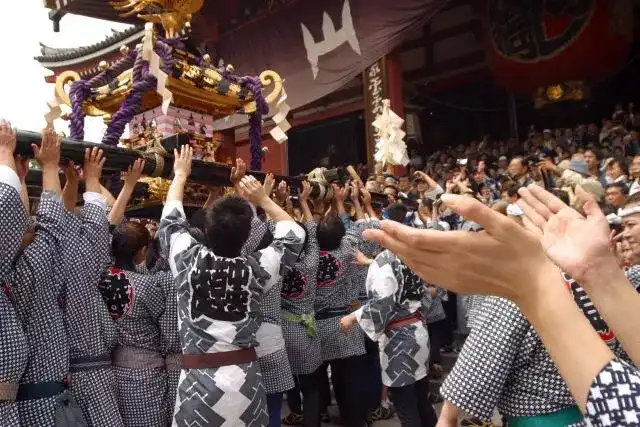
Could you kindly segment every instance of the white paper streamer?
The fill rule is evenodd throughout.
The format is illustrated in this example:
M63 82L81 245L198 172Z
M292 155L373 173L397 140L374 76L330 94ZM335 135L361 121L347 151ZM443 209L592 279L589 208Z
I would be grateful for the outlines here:
M405 121L392 111L390 107L390 101L387 99L383 101L383 109L381 114L377 116L372 126L378 130L379 138L376 144L376 152L374 157L377 162L382 162L383 166L387 164L398 166L396 165L406 166L409 162L407 147L404 141L406 134L401 127Z
M274 140L281 144L288 139L286 132L290 130L291 126L287 119L287 116L291 109L287 102L287 94L283 87L282 93L276 104L276 113L272 119L276 125L270 132L270 134Z
M145 35L143 41L143 47L142 49L143 59L149 62L149 68L150 72L157 80L156 92L162 96L162 110L165 115L168 113L168 109L172 101L172 93L166 87L168 76L165 72L160 69L160 58L155 52L153 48L153 24L148 22L145 26Z
M54 129L54 121L59 118L60 118L62 114L62 110L60 106L61 101L56 94L54 89L54 96L52 100L47 103L48 108L48 112L44 116L47 125L46 126L47 128Z

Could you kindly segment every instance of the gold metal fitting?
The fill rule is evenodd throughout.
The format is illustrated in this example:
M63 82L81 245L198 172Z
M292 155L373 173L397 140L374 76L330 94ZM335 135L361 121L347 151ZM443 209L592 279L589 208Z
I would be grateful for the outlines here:
M234 72L235 69L233 65L232 64L228 64L226 67L226 71L230 73Z
M122 45L120 49L120 53L124 56L127 56L130 52L130 48L126 45Z
M99 68L101 71L105 71L107 70L109 66L107 62L103 60L99 62Z

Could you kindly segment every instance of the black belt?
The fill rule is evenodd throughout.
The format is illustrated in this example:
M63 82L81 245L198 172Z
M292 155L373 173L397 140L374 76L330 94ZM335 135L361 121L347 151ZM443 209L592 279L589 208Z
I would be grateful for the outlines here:
M340 316L344 316L351 313L351 307L348 308L344 307L339 308L331 308L323 309L316 313L315 316L316 320L324 320Z
M88 356L74 357L70 359L70 364L69 368L70 372L74 373L75 372L88 371L107 368L112 366L110 353L97 356Z
M31 383L20 384L19 386L16 401L23 401L41 399L57 396L65 391L67 387L65 382L59 381L49 381L51 382Z

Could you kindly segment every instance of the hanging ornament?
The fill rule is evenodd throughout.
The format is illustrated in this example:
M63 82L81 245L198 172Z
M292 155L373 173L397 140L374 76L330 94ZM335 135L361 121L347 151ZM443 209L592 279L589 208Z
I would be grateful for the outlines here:
M372 125L376 130L376 134L378 137L376 144L376 152L374 157L376 162L381 162L383 166L387 165L398 166L406 166L409 162L406 143L403 141L406 134L402 129L404 120L392 111L390 107L390 101L386 98L383 102L382 114L378 115Z

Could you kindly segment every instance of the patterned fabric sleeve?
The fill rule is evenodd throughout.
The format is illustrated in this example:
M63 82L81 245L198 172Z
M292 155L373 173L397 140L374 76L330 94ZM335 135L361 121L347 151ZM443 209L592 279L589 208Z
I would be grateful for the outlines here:
M364 220L360 220L353 223L346 229L345 237L343 238L343 242L347 245L351 247L351 249L347 248L348 250L353 251L353 249L359 248L362 244L364 240L362 236L362 232L367 229L379 229L381 222L375 219L366 221Z
M640 291L640 265L632 265L626 272L626 276L629 281L639 293Z
M17 295L24 291L29 292L46 283L48 278L53 270L55 262L59 261L59 256L61 248L61 243L64 239L66 219L65 211L61 197L53 192L44 192L41 197L36 215L37 219L37 225L34 239L25 249L17 261L15 269L16 278L12 285L28 286L28 289L13 289Z
M254 216L252 219L250 232L249 236L243 247L240 253L244 256L251 254L256 251L264 236L268 230L268 226L258 216Z
M0 277L5 277L9 270L18 252L30 219L22 203L19 193L13 185L5 183L0 175L0 205L3 209L0 213ZM10 168L6 168L11 172L15 173Z
M146 308L152 319L159 321L165 309L166 287L164 283L167 279L167 273L159 273L155 275L146 275L145 279L150 280L148 281L154 285L145 289L145 298L144 303Z
M176 266L176 257L198 243L189 233L189 225L186 219L182 202L178 201L170 201L165 204L162 212L161 221L157 233L163 253L169 254L168 259L172 271L176 276L179 272Z
M276 225L273 242L270 246L255 253L261 268L265 271L269 278L265 279L264 288L265 292L272 287L289 268L293 267L301 251L305 236L304 230L298 224L293 221L279 221Z
M465 342L459 357L451 372L447 377L440 391L443 397L459 408L486 421L491 419L512 367L514 360L520 349L520 345L530 325L515 304L503 298L489 297L487 301L487 317L473 329Z
M640 424L640 371L631 365L618 360L612 360L604 367L596 377L587 396L586 413L586 418L592 426L600 427L619 426L636 426Z
M397 312L395 308L396 301L395 294L398 288L398 282L391 265L383 253L378 256L375 261L370 265L366 282L367 292L369 296L369 301L354 312L361 328L371 340L378 341L384 333L387 326L394 318Z
M307 243L306 252L306 256L319 257L320 252L317 241L317 222L313 221L307 221L304 223L307 230L307 238L306 236Z

